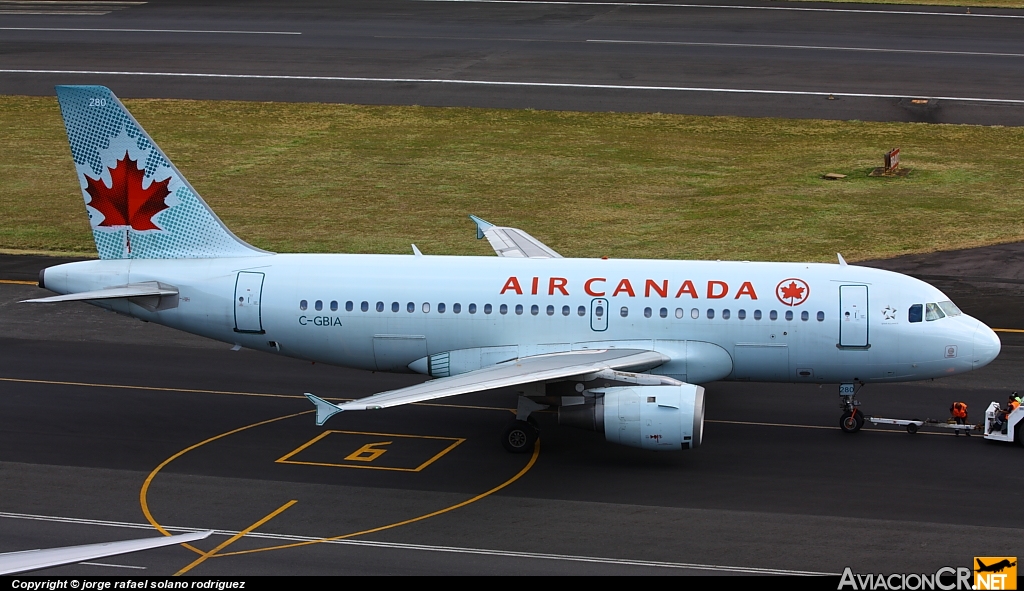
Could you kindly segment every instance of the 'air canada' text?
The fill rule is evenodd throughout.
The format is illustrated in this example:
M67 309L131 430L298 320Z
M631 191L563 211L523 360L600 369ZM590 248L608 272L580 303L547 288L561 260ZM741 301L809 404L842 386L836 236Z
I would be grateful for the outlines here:
M590 278L584 281L581 286L570 286L567 278L558 277L542 278L536 277L526 278L522 281L513 275L504 284L500 291L500 296L510 292L519 295L570 295L570 289L577 290L581 287L587 295L595 297L611 296L677 298L688 297L692 299L721 299L729 297L736 299L744 297L754 300L758 299L754 286L748 281L742 282L736 290L727 282L716 280L695 283L691 280L676 282L668 280L634 280L626 279L612 280L601 277Z

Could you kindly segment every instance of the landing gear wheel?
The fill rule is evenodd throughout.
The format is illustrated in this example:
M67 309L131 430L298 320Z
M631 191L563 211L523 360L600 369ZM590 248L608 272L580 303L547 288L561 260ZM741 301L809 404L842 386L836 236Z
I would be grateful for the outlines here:
M507 451L513 453L527 453L531 451L538 436L538 430L527 421L515 420L505 429L502 439L502 444Z
M858 432L863 426L865 421L863 413L856 411L847 411L842 414L840 421L840 427L843 432L850 433Z

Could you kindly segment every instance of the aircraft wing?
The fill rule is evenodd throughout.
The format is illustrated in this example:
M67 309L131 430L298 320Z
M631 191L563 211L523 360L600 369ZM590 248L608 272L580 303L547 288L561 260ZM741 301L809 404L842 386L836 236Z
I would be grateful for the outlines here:
M212 534L211 530L170 536L66 547L13 552L0 554L0 575L9 575L86 561L144 550L189 542L205 538Z
M486 238L499 257L524 258L563 258L559 254L526 232L516 228L496 226L470 214L470 218L477 224L477 239Z
M311 394L305 394L317 407L317 425L322 425L333 414L347 410L368 410L384 408L462 394L535 382L540 382L595 373L607 370L625 370L644 371L665 363L670 358L658 352L626 349L609 349L605 350L585 350L526 357L498 364L450 377L437 379L401 389L384 392L338 405L333 404Z
M47 303L90 300L158 296L173 296L178 294L178 289L155 281L151 281L84 292L25 300L21 303Z

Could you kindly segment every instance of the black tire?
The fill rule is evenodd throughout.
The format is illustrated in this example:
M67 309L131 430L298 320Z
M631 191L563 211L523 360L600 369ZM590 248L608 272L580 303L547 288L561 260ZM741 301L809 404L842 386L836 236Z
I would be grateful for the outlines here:
M531 452L538 436L538 432L536 428L527 421L515 420L506 428L502 437L502 445L509 453L526 453Z
M909 423L906 427L908 433L912 434L916 434L918 430L919 426L913 423Z
M863 413L860 412L856 411L848 411L844 412L840 419L840 427L843 432L848 433L857 433L863 426L865 421Z

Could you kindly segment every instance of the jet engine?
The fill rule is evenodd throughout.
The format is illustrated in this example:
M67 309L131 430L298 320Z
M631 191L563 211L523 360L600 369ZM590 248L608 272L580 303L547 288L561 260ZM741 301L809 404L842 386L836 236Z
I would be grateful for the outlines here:
M677 385L611 387L587 391L582 404L558 407L558 424L604 432L606 441L651 450L675 450L696 448L701 443L704 419L704 387L685 383Z

